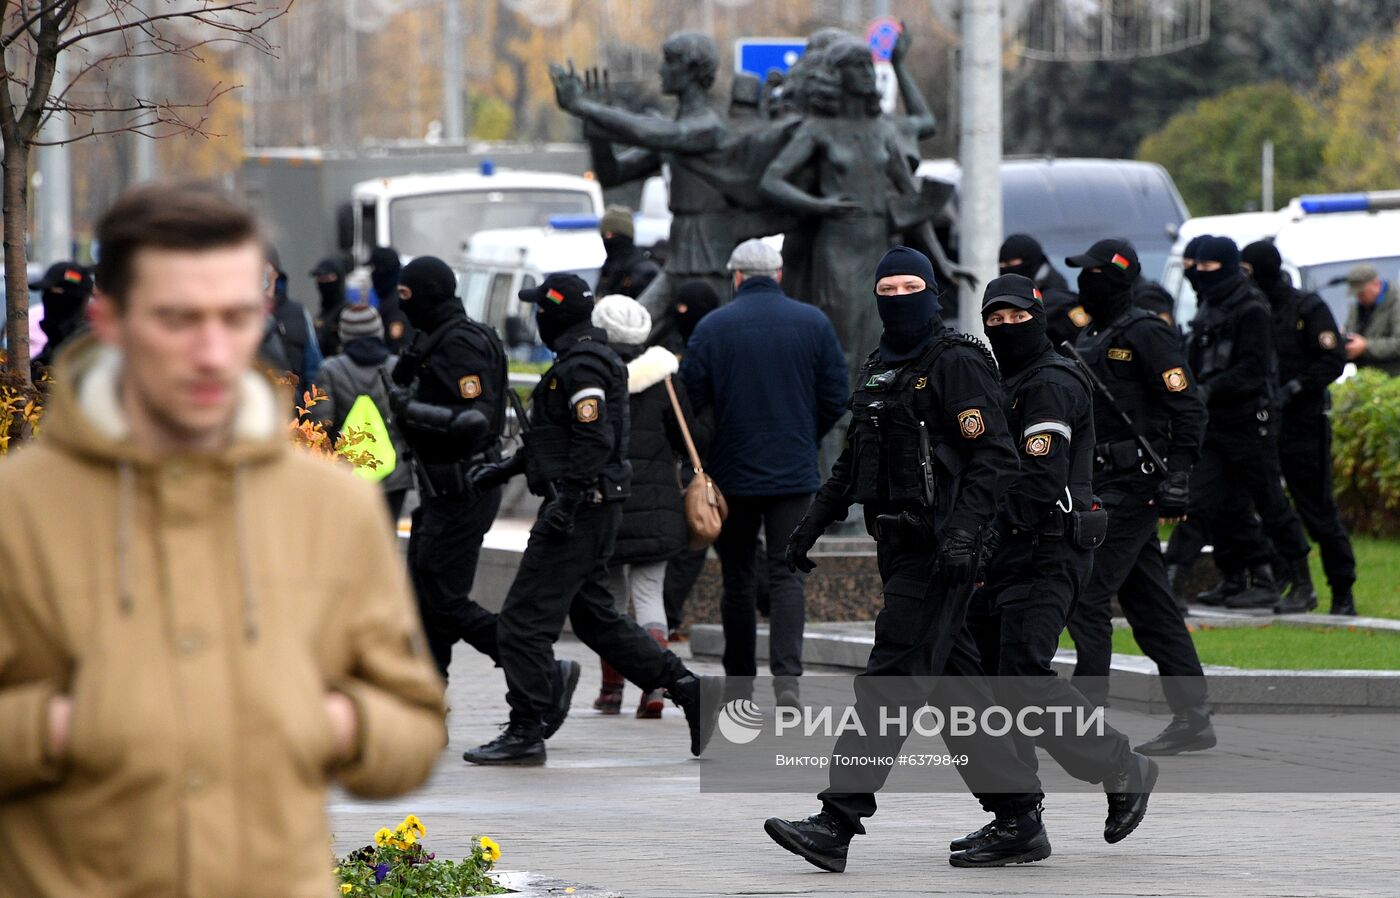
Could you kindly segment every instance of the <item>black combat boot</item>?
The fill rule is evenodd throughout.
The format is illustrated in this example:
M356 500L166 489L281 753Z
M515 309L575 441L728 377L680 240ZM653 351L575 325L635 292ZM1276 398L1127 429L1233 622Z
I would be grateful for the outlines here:
M970 848L953 852L949 857L949 864L956 867L997 867L1039 861L1051 856L1051 845L1041 818L1041 806L1037 806L1017 816L999 817L994 820L988 833Z
M1249 568L1249 588L1226 599L1225 606L1233 610L1252 610L1271 609L1279 603L1279 590L1270 564L1259 564Z
M556 660L553 681L553 691L554 703L550 711L542 717L542 738L547 740L555 734L563 723L569 712L573 696L578 684L581 672L581 666L577 661L563 660Z
M1357 610L1355 605L1351 587L1349 585L1343 588L1333 589L1331 603L1330 614L1338 616L1357 616Z
M823 870L840 873L845 869L849 845L855 832L841 818L825 810L802 820L790 821L775 817L769 818L764 825L765 832L778 844Z
M703 708L701 685L699 678L687 670L684 675L665 688L668 696L684 713L690 730L690 753L697 757L701 755L713 734L717 721L717 709L711 710Z
M1106 842L1113 844L1123 840L1137 828L1146 812L1150 794L1158 778L1159 768L1154 760L1134 752L1123 770L1104 782L1108 805L1104 836Z
M1153 739L1136 747L1135 751L1143 755L1173 755L1185 752L1206 750L1217 745L1217 738L1211 722L1211 711L1203 705L1175 712L1171 722Z
M1230 597L1244 592L1247 587L1246 573L1242 571L1223 573L1221 581L1210 589L1198 593L1196 597L1197 603L1208 606L1217 607L1226 605Z
M1166 567L1166 579L1175 606L1183 618L1189 616L1189 607L1184 597L1182 589L1187 569L1181 565L1169 564Z
M497 738L486 744L464 752L463 760L480 765L543 766L546 762L546 749L539 725L512 721Z
M1318 599L1312 581L1307 557L1305 556L1292 562L1286 591L1274 609L1276 614L1298 614L1310 612L1318 607Z
M977 830L950 842L950 851L955 852L966 850L972 848L986 840L996 828L997 822L995 819Z

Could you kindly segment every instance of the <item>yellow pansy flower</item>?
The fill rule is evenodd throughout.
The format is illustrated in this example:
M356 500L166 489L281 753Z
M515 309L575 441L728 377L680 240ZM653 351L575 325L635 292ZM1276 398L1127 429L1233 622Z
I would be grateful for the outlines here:
M408 814L404 820L402 826L407 829L416 832L417 836L421 838L426 835L426 829L422 822L414 814Z
M484 853L493 863L499 860L502 854L499 844L489 837L485 836L480 836L479 843Z
M376 832L374 839L377 846L383 847L388 845L394 840L394 834L386 828L382 828Z
M340 893L346 895L350 894L353 890L353 885L348 883L343 883L340 887Z

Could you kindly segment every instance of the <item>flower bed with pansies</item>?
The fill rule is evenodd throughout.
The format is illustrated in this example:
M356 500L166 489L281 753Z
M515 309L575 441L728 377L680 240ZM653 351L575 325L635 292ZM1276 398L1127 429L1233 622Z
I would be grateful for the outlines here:
M470 855L457 861L438 859L435 852L429 851L422 840L427 831L425 825L411 813L394 829L382 828L374 835L374 844L357 850L338 860L335 869L341 895L371 898L462 898L472 896L498 894L506 891L493 883L487 875L501 856L501 846L488 836L481 836L473 841Z

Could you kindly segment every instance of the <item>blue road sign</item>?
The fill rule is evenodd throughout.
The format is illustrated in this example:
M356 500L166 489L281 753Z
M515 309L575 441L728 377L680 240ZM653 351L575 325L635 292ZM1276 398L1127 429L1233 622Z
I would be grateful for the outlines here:
M773 69L785 74L806 50L806 40L796 38L742 38L735 41L734 59L736 72L749 72L762 79Z

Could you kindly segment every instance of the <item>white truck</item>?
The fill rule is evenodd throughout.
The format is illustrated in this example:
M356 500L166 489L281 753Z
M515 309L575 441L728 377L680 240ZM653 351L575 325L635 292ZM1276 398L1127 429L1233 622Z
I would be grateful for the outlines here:
M548 273L567 272L576 274L595 287L606 255L598 229L599 217L591 215L554 215L541 226L480 230L471 236L464 252L457 254L454 268L458 277L460 297L469 316L494 327L506 343L514 359L541 360L549 358L548 350L537 343L532 307L519 302L518 291L537 285Z
M460 258L470 239L480 231L533 227L544 229L555 216L592 216L595 220L603 214L603 192L596 181L586 177L545 172L497 169L485 163L477 170L377 178L359 183L352 189L353 229L353 251L357 260L365 260L373 246L393 246L405 261L420 255L433 255L448 261Z
M1340 327L1345 323L1350 302L1344 281L1348 270L1359 264L1371 264L1387 279L1400 279L1400 190L1358 194L1313 195L1296 198L1280 211L1197 217L1183 223L1162 272L1161 283L1177 299L1177 320L1185 326L1194 316L1198 300L1182 272L1182 250L1189 240L1203 234L1231 237L1241 248L1259 239L1272 239L1293 282L1303 290L1318 293L1327 303Z

